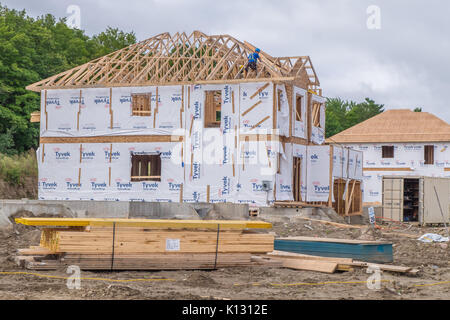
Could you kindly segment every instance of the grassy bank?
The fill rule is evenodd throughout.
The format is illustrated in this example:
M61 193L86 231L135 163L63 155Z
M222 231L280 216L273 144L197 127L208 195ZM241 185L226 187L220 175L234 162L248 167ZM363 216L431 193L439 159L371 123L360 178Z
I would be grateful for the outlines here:
M0 154L0 178L6 182L12 185L23 186L27 178L32 177L37 177L38 173L37 165L36 154L34 150L29 150L31 151L18 155L13 155L11 156Z

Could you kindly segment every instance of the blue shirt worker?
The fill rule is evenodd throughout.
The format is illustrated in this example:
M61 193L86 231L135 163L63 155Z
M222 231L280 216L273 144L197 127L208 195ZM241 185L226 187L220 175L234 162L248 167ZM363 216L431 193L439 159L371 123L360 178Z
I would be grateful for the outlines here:
M248 72L248 68L250 68L255 71L257 70L257 61L258 59L261 60L259 55L260 49L256 47L255 51L248 56L248 62L245 68L245 71Z

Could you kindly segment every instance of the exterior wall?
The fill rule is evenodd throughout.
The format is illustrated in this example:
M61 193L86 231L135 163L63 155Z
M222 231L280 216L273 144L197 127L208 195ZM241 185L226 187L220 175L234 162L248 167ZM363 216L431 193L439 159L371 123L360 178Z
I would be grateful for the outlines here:
M181 185L184 181L184 169L181 159L181 153L180 143L122 143L106 144L100 143L78 144L68 143L66 144L46 144L45 153L42 158L42 146L38 151L39 178L38 191L39 199L54 200L104 200L127 201L180 201ZM142 154L156 152L161 153L161 182L152 181L131 182L131 152Z
M240 135L251 136L258 133L271 134L274 122L273 115L273 83L245 83L237 85L203 85L152 87L137 87L71 90L50 90L42 93L41 124L41 138L83 138L101 136L103 140L120 136L130 136L130 141L122 143L42 143L37 153L39 160L39 198L57 200L96 200L182 202L227 202L248 203L252 205L265 205L274 199L274 193L262 191L262 180L274 181L278 149L272 141L248 141ZM139 154L160 153L162 162L161 181L131 182L131 153ZM222 90L221 128L204 128L204 90ZM131 93L151 93L151 117L131 116ZM163 136L184 136L184 142L141 142L132 140L137 136L149 136Z
M100 88L53 90L48 90L40 95L43 97L47 96L47 105L42 98L41 117L41 137L82 136L117 135L133 134L148 135L169 135L175 130L180 128L185 121L183 112L181 112L183 86L167 86L165 87L144 87ZM131 116L131 93L150 93L152 113L150 117ZM155 112L157 89L158 91L158 113ZM114 126L111 128L111 121Z
M394 175L406 176L410 175L419 176L444 177L450 177L450 171L445 171L450 169L450 149L449 151L450 142L443 142L435 143L432 142L428 143L384 143L348 144L345 146L364 152L364 167L363 200L365 203L382 202L382 177L385 175ZM424 164L424 145L434 145L434 164ZM390 159L382 159L382 145L394 146L394 158Z
M41 93L41 145L37 152L39 163L39 198L53 200L96 200L210 203L228 202L245 203L256 206L264 206L276 200L292 200L292 156L305 158L301 173L305 178L301 185L302 199L306 201L322 201L324 196L317 196L318 183L328 186L328 177L314 178L316 172L329 173L329 147L325 146L313 152L328 152L328 161L323 158L318 167L312 169L308 156L308 126L311 99L323 101L323 99L294 86L261 82L257 83L192 85L148 87L97 88L50 90ZM161 181L131 182L131 154L156 154L161 154ZM220 90L222 94L221 128L204 128L205 90ZM151 116L132 116L132 93L147 93L151 95ZM304 94L303 122L294 121L295 93ZM291 133L306 144L283 143L283 148L273 139L264 138L265 134L273 134L287 138L291 137ZM263 190L263 181L271 181L273 190L269 192ZM170 139L174 136L185 137L180 141ZM257 141L253 138L260 133L264 137ZM308 179L307 168L315 172ZM323 143L315 137L314 144ZM281 91L279 104L277 90ZM121 142L116 141L117 136L122 138ZM324 108L322 118L324 128Z
M303 202L327 202L330 194L330 181L333 182L336 178L349 180L352 179L361 181L363 178L362 168L363 156L362 152L351 150L337 146L333 146L332 170L330 170L330 145L317 146L313 145L286 144L284 148L284 152L280 158L280 171L276 176L277 180L276 189L276 200L293 201L293 157L297 157L302 159L301 170L301 178L300 191Z

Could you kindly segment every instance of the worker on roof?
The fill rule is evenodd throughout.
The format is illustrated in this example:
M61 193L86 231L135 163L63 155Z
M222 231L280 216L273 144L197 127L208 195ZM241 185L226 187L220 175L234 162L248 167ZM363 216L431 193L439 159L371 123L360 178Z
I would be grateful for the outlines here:
M245 68L246 73L248 72L248 68L250 68L255 71L257 70L257 61L258 59L261 61L259 54L260 50L259 48L256 48L253 53L252 53L248 56L248 60L247 64Z

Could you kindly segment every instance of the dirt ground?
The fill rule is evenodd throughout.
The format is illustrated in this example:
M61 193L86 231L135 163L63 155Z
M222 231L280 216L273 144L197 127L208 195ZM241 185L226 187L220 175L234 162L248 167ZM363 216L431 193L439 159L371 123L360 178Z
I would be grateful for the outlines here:
M0 192L2 199L20 199L24 198L33 199L37 199L38 190L37 189L38 181L37 176L32 176L28 177L23 177L24 182L20 184L15 184L9 183L0 178Z
M273 299L450 299L450 282L449 249L447 244L431 243L423 243L413 239L396 235L385 235L365 229L344 229L304 220L293 223L273 223L273 231L280 236L314 236L334 238L388 240L393 242L394 250L394 264L419 268L420 272L415 277L397 273L383 272L381 276L381 289L368 289L366 281L370 275L365 270L356 268L350 272L337 272L333 274L257 266L251 267L228 268L210 271L107 272L92 272L82 271L81 289L68 289L66 277L71 276L64 271L32 271L19 268L12 261L17 248L25 248L39 243L40 230L32 227L18 226L0 230L0 299L189 299L254 299L258 300ZM444 228L424 228L402 225L395 231L419 236L427 232L445 234ZM34 274L24 274L19 272L30 272Z

